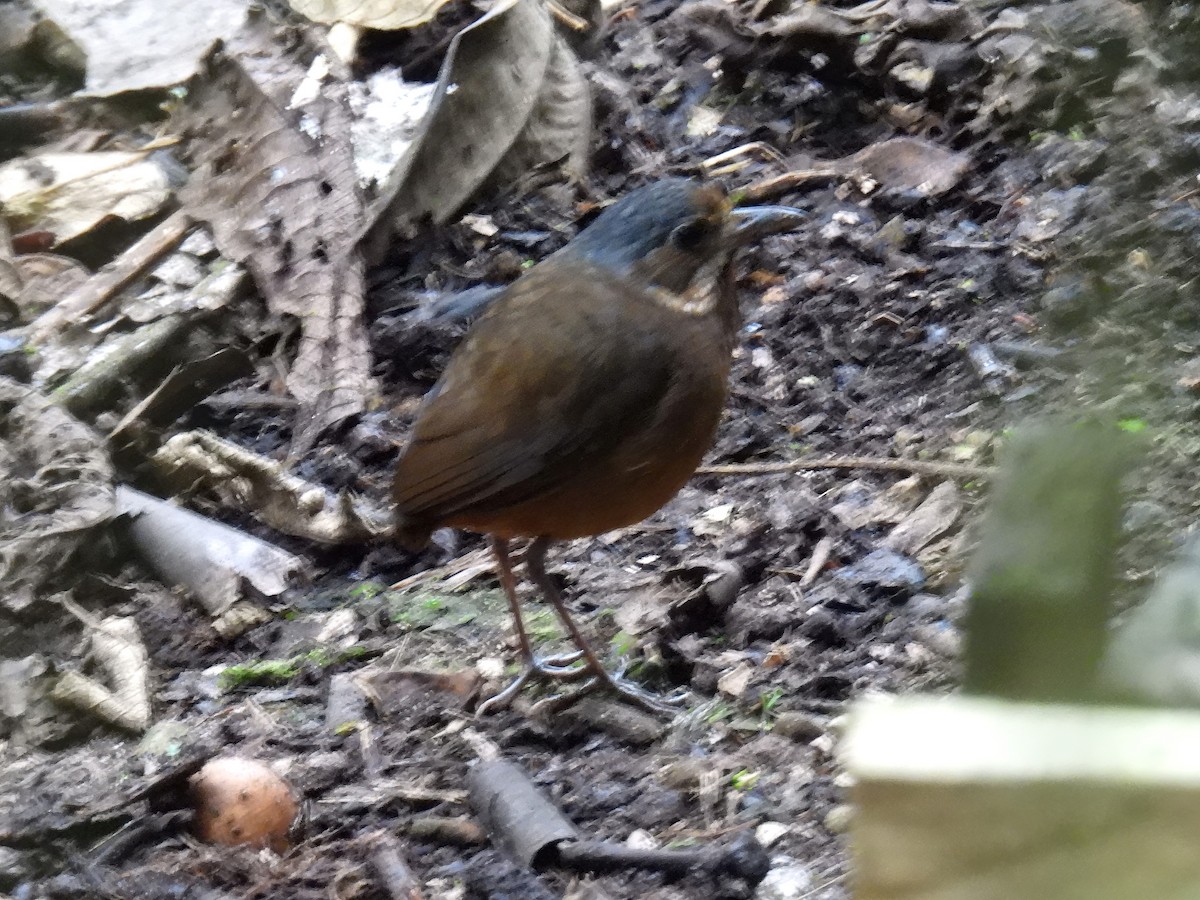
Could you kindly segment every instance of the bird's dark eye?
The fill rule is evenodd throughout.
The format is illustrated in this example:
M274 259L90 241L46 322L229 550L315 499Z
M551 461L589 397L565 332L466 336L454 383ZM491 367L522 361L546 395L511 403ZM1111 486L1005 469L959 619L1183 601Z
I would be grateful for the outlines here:
M711 226L707 220L698 218L689 221L675 228L671 234L671 242L677 248L684 251L693 251L699 248L709 233Z

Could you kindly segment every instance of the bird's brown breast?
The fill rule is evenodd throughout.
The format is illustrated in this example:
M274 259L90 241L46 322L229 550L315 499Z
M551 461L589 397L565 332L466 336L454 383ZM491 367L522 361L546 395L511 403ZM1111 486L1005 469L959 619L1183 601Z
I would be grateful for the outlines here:
M416 531L446 525L503 536L541 536L566 539L599 533L640 521L662 506L687 481L710 444L723 408L729 364L729 327L717 316L684 309L608 270L578 260L537 267L520 280L478 322L423 405L411 439L399 463L393 488L401 524Z

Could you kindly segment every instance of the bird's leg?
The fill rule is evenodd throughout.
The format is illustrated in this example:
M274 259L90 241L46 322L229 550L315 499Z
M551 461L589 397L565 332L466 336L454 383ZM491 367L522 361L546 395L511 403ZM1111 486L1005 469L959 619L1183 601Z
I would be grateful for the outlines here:
M535 674L562 680L573 680L587 676L589 668L571 666L584 655L582 651L542 660L537 658L524 625L517 594L517 583L508 552L508 540L492 536L490 542L497 565L500 581L508 601L519 645L522 667L518 675L506 688L480 705L477 710L478 715L507 706L518 693L531 676Z
M628 682L609 673L571 616L557 588L546 572L545 557L549 542L546 538L536 538L526 551L525 562L530 578L551 602L574 642L581 652L584 663L583 669L593 677L571 695L572 699L600 685L605 686L637 705L653 712L667 712L672 710L672 705Z
M539 659L533 649L532 644L525 629L517 595L517 581L508 551L507 541L493 536L490 541L497 564L502 585L509 603L517 634L523 663L542 673L551 677L562 677L582 671L571 667L583 657L582 650L543 659Z

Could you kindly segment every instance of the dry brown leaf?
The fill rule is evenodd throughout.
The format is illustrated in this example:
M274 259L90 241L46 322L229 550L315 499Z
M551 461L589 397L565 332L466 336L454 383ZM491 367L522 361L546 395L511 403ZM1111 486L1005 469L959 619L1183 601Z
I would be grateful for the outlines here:
M938 196L953 188L969 170L971 159L967 154L951 151L929 141L912 137L896 137L871 145L848 159L858 171L894 190L912 190L926 196Z
M209 223L221 252L248 266L272 313L297 319L300 326L299 346L286 383L301 404L295 444L302 444L322 428L363 410L373 389L363 311L364 270L356 239L363 229L364 213L353 162L344 83L330 75L298 110L286 106L308 68L286 54L269 25L253 20L227 52L214 51L189 87L188 100L175 125L198 145L196 170L181 198L195 217Z

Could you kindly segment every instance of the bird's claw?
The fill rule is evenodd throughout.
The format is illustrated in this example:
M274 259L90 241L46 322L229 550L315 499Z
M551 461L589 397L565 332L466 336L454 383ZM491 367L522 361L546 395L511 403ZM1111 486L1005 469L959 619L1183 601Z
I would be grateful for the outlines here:
M480 715L509 706L531 677L537 676L548 680L568 682L576 681L593 675L587 667L575 665L582 656L581 650L566 654L542 659L534 657L527 662L517 676L505 688L479 705L475 714Z
M561 657L540 660L534 659L502 690L479 705L476 710L477 716L508 707L530 679L535 676L558 681L571 681L588 678L583 684L572 690L537 701L530 709L530 714L535 717L560 711L572 705L586 695L603 687L636 706L655 714L673 714L690 695L686 688L664 697L657 696L625 680L619 675L614 676L605 671L597 674L585 665L567 668L564 664L578 659L579 654L568 654Z
M610 690L635 705L651 713L673 715L690 694L687 690L683 689L665 697L661 697L645 690L623 679L606 674L602 679Z

